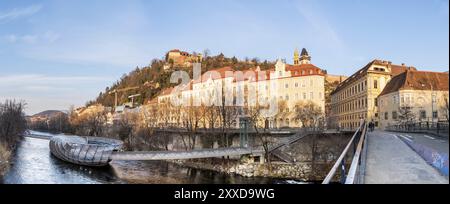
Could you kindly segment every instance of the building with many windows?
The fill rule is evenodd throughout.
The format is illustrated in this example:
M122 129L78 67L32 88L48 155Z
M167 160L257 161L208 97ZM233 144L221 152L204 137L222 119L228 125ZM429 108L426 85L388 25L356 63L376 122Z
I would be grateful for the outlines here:
M232 106L237 107L243 107L244 112L238 113L244 117L246 108L263 101L267 102L275 99L277 104L284 103L283 109L265 121L267 126L271 128L290 127L298 127L302 126L301 122L295 117L295 107L304 102L312 102L323 111L325 108L325 71L311 64L311 58L304 48L299 56L297 49L294 54L294 65L287 64L281 60L278 60L273 69L263 71L258 67L241 72L237 72L230 67L225 67L212 70L202 74L200 78L193 80L187 85L177 87L164 90L158 97L158 104L161 105L168 103L168 101L175 101L182 102L174 105L196 106L203 105L211 106L221 104L214 104L215 99L220 99L224 96L232 96ZM176 123L179 117L174 115L181 114L176 111L172 111L171 116L168 117L171 123ZM244 100L239 103L239 96L243 96ZM236 121L234 124L238 126L240 122Z
M332 128L349 129L355 129L359 126L361 119L374 122L375 126L378 127L380 122L379 101L378 97L392 77L394 77L402 73L407 70L417 70L413 67L408 67L403 64L401 65L395 65L388 61L377 60L373 60L337 86L337 87L331 94L331 106L330 123L328 126Z
M407 71L392 78L379 96L380 118L380 127L384 129L389 125L393 125L410 122L418 122L427 121L431 122L448 121L449 95L449 74L447 73L432 72L407 70Z

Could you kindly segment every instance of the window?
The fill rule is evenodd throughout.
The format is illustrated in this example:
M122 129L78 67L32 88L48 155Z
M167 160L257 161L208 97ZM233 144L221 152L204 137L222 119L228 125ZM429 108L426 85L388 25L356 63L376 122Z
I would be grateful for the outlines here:
M297 93L296 92L295 97L298 101L299 97L299 94Z
M298 87L298 82L296 82L295 85L295 87Z
M375 113L375 118L378 118L378 113Z
M384 115L385 120L388 120L388 112L385 112L385 117Z
M420 119L426 119L426 111L425 110L421 110L420 113Z
M279 71L279 76L282 76L282 71Z
M287 94L285 97L285 100L289 100L289 96Z
M307 97L306 93L303 93L303 99L306 100L307 98Z
M374 100L375 104L375 107L378 107L378 98L375 98L375 102Z
M289 88L289 84L287 82L285 85L285 88Z
M437 119L438 117L438 111L433 111L433 116L432 114L433 118L433 119Z
M392 113L392 119L396 120L398 117L397 113L398 112L394 111Z
M378 89L378 81L376 80L374 80L374 86L373 84L374 88L373 86L374 89Z
M309 72L312 76L313 72L311 69Z

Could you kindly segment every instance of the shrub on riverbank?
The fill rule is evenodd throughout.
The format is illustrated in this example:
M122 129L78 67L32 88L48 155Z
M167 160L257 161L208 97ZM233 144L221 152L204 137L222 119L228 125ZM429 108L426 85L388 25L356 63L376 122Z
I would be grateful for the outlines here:
M8 167L8 162L11 155L11 151L5 145L1 144L0 145L0 177L3 176L6 171Z
M22 102L17 102L13 100L8 100L3 103L0 103L0 177L6 170L12 151L26 130L26 122L25 115L23 111L25 104Z
M10 149L13 149L22 136L26 130L27 124L24 112L23 112L25 104L24 102L17 102L13 100L7 100L3 103L0 103L0 144L6 145L5 146Z

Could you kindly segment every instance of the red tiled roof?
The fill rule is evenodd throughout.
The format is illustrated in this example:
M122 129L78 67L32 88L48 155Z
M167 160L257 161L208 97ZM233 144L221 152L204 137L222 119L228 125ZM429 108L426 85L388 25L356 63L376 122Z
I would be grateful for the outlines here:
M153 104L157 104L158 102L158 98L156 97L152 99L147 102L147 104L150 104L148 105Z
M401 90L426 90L445 91L449 90L449 73L433 72L408 70L391 79L385 87L380 95L380 96L395 92Z
M160 92L159 96L163 96L170 95L172 92L174 88L172 87L168 87L170 88L167 88L161 91L161 94Z
M214 80L218 79L225 78L225 76L226 72L233 71L235 71L229 66L225 67L224 67L216 69L210 70L205 73L201 76L201 79L197 79L192 82L194 83L198 83L207 81L210 78ZM218 75L214 73L219 73L219 75Z
M347 85L352 83L357 80L362 76L366 74L368 70L372 65L376 65L389 66L391 69L391 76L395 76L404 72L407 70L415 70L417 69L413 67L409 67L401 65L395 65L388 61L386 61L375 59L349 77L337 86L337 88L330 94L333 94L339 91L345 87Z
M312 64L303 64L299 65L286 65L286 70L291 72L291 76L294 77L300 76L315 75L319 75L323 76L325 75L323 71L319 68Z

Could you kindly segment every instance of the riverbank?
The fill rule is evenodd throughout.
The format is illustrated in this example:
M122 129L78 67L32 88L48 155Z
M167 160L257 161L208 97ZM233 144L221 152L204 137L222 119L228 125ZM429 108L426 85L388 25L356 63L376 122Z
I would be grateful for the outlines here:
M5 146L1 144L0 145L0 177L3 177L4 173L5 174L9 167L11 156L12 155L11 150L10 150Z

